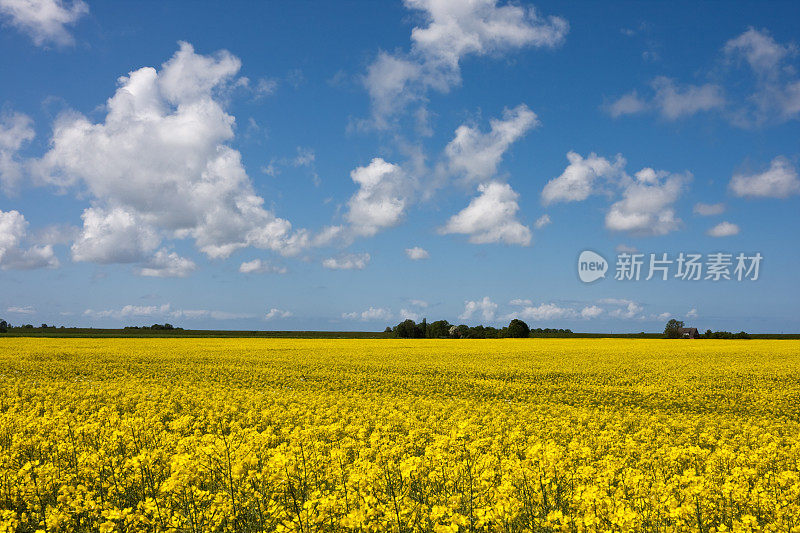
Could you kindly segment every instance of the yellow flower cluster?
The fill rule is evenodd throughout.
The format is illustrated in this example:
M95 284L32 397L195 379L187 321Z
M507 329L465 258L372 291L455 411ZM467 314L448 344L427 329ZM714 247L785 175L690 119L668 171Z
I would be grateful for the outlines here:
M378 532L657 531L661 532L800 531L800 343L796 341L684 341L583 339L423 340L168 339L8 339L0 340L0 532L46 531L147 532L209 531Z

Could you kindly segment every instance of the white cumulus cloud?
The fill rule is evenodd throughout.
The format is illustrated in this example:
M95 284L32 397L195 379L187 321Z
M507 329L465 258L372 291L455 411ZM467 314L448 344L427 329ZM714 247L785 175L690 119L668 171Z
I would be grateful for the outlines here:
M605 219L605 224L608 229L616 231L625 231L641 235L663 235L676 230L681 226L681 220L676 216L674 205L690 178L688 175L671 174L665 171L656 171L646 168L635 174L635 179L625 179L626 184L622 194L623 198L611 205Z
M528 320L540 321L545 320L551 320L559 318L570 318L575 317L576 313L574 309L559 306L553 303L543 303L537 306L527 306L516 312L511 314L514 316L509 315L511 318L516 317Z
M391 311L387 308L379 308L371 307L366 310L361 312L342 313L342 318L353 320L358 320L366 322L387 320L393 317Z
M42 46L52 43L58 45L68 45L74 43L74 39L65 26L74 25L78 20L89 12L88 4L81 0L0 0L0 15L13 26L28 34L37 46Z
M534 228L536 229L540 229L550 224L551 224L552 220L548 214L545 214L541 216L534 222Z
M483 299L475 301L466 301L464 312L457 318L464 320L468 320L477 314L487 321L493 321L498 307L487 295Z
M737 235L739 233L740 229L738 225L725 221L723 221L708 230L707 235L714 237L724 237Z
M526 46L545 47L552 48L562 43L568 30L568 23L560 17L542 17L533 7L512 4L498 5L497 0L476 0L468 2L453 2L446 0L405 0L406 7L422 17L425 24L414 27L411 36L411 49L409 53L392 53L382 52L368 68L363 80L372 102L373 125L379 128L388 128L394 114L416 101L423 101L429 89L446 93L451 87L460 83L460 64L463 58L470 55L499 54Z
M294 315L292 312L273 307L273 308L269 309L264 316L264 320L281 319L288 318Z
M542 190L542 202L546 205L558 202L569 202L586 200L590 195L597 193L596 183L601 178L608 180L618 177L622 172L627 161L618 154L613 162L592 152L588 157L584 158L579 154L571 151L567 155L569 164L561 175L549 181Z
M800 181L797 171L787 158L779 156L772 160L770 168L763 172L752 174L737 174L733 176L729 185L732 192L738 197L753 197L786 198L792 195L800 194Z
M6 310L8 313L17 314L31 315L36 313L36 309L32 306L28 305L29 306L9 306Z
M234 82L241 64L239 59L224 50L211 56L197 54L189 43L181 42L179 50L161 68L143 67L118 79L119 87L106 104L107 113L103 122L95 123L77 113L65 113L55 122L50 150L32 166L41 181L63 188L74 187L86 190L94 200L84 213L84 229L72 249L74 260L105 263L146 261L164 238L192 238L198 249L211 258L225 258L236 250L250 246L291 255L316 242L305 230L293 231L289 221L277 217L264 206L265 200L257 194L241 162L241 153L227 145L234 137L234 117L226 113L219 92Z
M507 184L494 181L478 186L479 195L471 201L467 207L449 219L447 223L438 231L442 234L462 234L469 235L469 241L476 244L495 243L515 244L525 246L529 245L531 241L531 230L517 220L517 212L519 208L517 201L519 195Z
M351 178L360 188L348 202L348 211L345 216L355 234L361 236L373 236L382 229L395 226L402 221L408 201L408 194L412 191L414 186L410 179L400 166L387 162L381 158L374 158L368 166L355 168L351 173Z
M497 172L497 168L503 156L510 146L532 128L539 124L536 114L525 105L522 104L512 109L504 109L502 119L494 118L490 120L490 132L482 133L477 127L464 124L457 128L454 137L445 148L449 169L452 174L462 176L465 183L472 184L484 181L493 177Z
M23 113L5 113L0 116L0 186L5 192L10 193L16 192L17 187L22 175L22 164L17 155L20 149L31 141L35 136L32 119Z
M253 260L241 263L239 270L240 273L251 274L274 273L279 274L284 274L288 271L286 267L272 264L268 261L260 259L255 259Z
M652 80L651 85L654 93L649 101L641 98L635 90L623 96L606 106L607 112L615 118L625 115L641 113L650 110L656 110L664 119L673 120L693 115L699 112L721 108L726 104L723 89L717 84L690 85L679 85L671 78L660 76Z
M712 216L722 214L725 210L725 204L721 203L712 204L700 203L696 203L693 209L693 212L698 215L705 216Z
M335 270L360 270L366 267L371 258L369 253L359 253L357 254L346 254L335 257L324 259L322 263L323 267Z
M413 260L419 260L428 259L430 256L429 252L425 249L418 246L413 247L405 249L405 252L408 257Z
M28 270L40 268L55 268L59 266L59 262L55 255L51 245L36 245L25 248L22 243L26 241L27 235L28 223L23 215L15 210L5 212L0 210L0 269Z
M197 268L196 264L190 259L180 256L175 252L169 252L165 249L161 249L156 252L141 268L137 269L137 273L142 276L149 277L174 277L181 278L186 277Z
M583 308L580 313L581 317L588 319L596 318L601 315L605 311L601 307L594 305L590 305Z
M419 322L422 318L420 313L415 311L410 310L403 307L400 311L399 316L401 320L405 320L410 319L415 322Z
M702 111L707 111L721 107L726 103L721 87L711 84L705 84L700 86L688 85L681 87L676 84L674 80L664 77L658 77L652 82L655 92L653 103L663 117L669 120L674 120L695 114Z

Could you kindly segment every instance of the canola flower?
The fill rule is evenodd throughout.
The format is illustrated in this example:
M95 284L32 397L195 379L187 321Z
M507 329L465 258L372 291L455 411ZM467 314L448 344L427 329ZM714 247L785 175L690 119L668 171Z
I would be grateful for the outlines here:
M129 339L7 339L0 340L0 532L204 532L208 531L391 532L651 531L655 532L800 531L800 344L796 341L686 341L585 339L463 340Z

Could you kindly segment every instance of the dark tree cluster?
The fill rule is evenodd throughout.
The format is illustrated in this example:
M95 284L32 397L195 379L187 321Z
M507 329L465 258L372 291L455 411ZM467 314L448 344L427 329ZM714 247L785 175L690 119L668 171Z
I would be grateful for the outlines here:
M154 324L150 326L127 326L123 328L126 330L184 330L180 327L176 327L169 323L162 324Z
M674 319L670 319L667 323L665 327L664 334L666 338L675 339L682 337L680 331L684 326L684 322Z
M387 327L386 332L392 332L397 338L458 338L473 339L496 338L526 338L530 336L531 330L525 322L515 319L510 322L509 326L499 329L489 326L480 325L471 327L466 325L451 325L447 320L439 320L429 324L425 318L419 324L410 319L408 319L392 328Z
M708 339L751 339L751 337L747 332L741 331L738 333L734 333L726 331L720 331L712 332L709 328L702 337Z
M711 339L751 339L751 337L748 333L741 331L738 333L733 333L725 331L720 331L712 332L709 328L705 333L698 336L698 338ZM684 327L684 322L674 319L670 319L665 326L664 334L666 338L673 339L682 338L682 333L681 331Z
M572 337L574 334L571 329L540 328L539 328L530 330L530 336L536 338L557 338Z

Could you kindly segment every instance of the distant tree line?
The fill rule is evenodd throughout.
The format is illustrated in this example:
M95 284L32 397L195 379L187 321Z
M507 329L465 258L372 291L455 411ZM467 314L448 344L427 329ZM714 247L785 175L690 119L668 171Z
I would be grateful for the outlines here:
M413 320L407 319L393 327L387 327L385 332L390 333L399 338L458 338L471 339L504 338L553 337L568 337L573 335L573 331L566 329L538 328L532 331L524 321L517 319L512 319L508 326L499 329L494 327L480 325L474 326L450 324L447 320L440 320L429 323L424 319L418 324Z
M169 323L162 324L154 324L150 326L125 326L123 330L184 330L180 327L176 327Z
M46 325L48 324L43 323L37 328L31 324L26 324L18 326L14 326L10 323L3 319L0 319L0 333L5 333L13 329L21 329L25 330L36 329L65 329L65 326ZM171 330L182 331L183 328L174 326L168 323L163 324L154 324L150 326L127 326L122 329L126 330Z
M719 331L713 332L709 329L703 334L698 334L697 338L712 339L751 339L751 337L748 333L741 331L738 333L733 333L725 331ZM681 329L684 329L684 322L674 319L670 319L665 326L664 335L667 338L676 339L682 337Z
M739 333L734 333L726 331L720 331L712 332L709 328L700 338L713 339L751 339L751 335L741 330Z
M11 329L36 329L32 324L26 324L18 326L14 326L10 323L5 320L0 319L0 333L4 333ZM48 325L43 323L38 329L57 329L56 325ZM60 326L58 329L64 329L64 326Z

